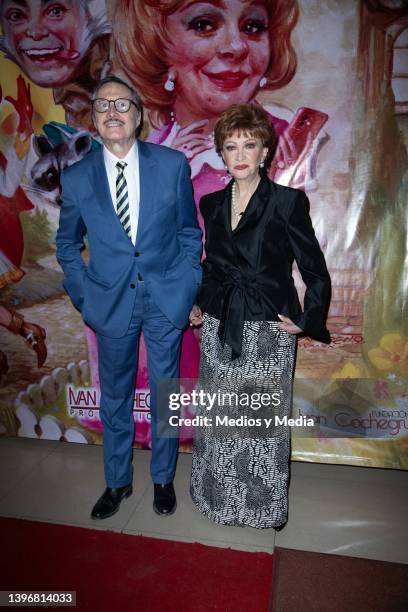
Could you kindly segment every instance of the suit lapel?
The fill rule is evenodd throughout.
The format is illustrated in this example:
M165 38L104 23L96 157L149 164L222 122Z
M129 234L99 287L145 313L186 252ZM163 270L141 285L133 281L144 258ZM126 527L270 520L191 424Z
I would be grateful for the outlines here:
M139 174L140 195L139 206L139 215L136 242L137 245L143 235L143 232L149 219L149 212L152 208L156 199L158 177L156 170L156 163L148 146L143 142L138 140Z
M233 232L234 236L240 233L247 227L253 227L257 223L264 213L266 207L270 204L271 199L274 205L274 198L271 197L274 191L274 184L269 181L265 176L260 182L248 205L246 210L239 223Z
M101 147L95 154L93 173L93 185L95 186L96 198L107 224L112 223L115 230L119 235L125 237L129 244L133 246L129 237L126 233L116 213L116 203L112 202L111 194L105 164L103 153L103 148Z
M112 214L117 218L111 196L108 179L105 166L103 151L103 146L94 154L93 175L94 173L92 184L95 188L98 203L102 209L104 215L112 216Z
M230 181L224 190L216 193L216 207L214 212L213 221L220 224L224 226L229 236L231 233L231 224L230 220L231 210L231 193L232 181Z
M233 231L231 225L231 194L233 181L230 182L222 192L219 192L219 197L217 209L214 218L217 222L223 224L228 234L234 236L240 233L247 227L253 226L262 216L267 206L271 206L275 207L275 198L273 197L275 192L275 185L267 178L262 178L260 183L256 191L252 197L244 214L237 227ZM274 211L270 211L272 215Z

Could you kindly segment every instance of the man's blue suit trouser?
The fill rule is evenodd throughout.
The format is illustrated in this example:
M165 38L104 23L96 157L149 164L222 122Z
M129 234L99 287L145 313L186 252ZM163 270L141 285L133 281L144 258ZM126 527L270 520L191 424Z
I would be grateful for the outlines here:
M120 338L110 338L97 334L100 383L101 389L100 413L103 425L104 465L107 486L114 488L124 486L132 482L133 475L132 458L132 446L134 435L133 409L139 339L142 329L146 346L149 377L152 444L151 473L153 483L166 484L173 480L177 457L178 437L166 438L157 435L157 382L161 379L173 379L179 377L179 364L182 330L175 328L156 306L148 293L143 282L137 282L135 301L131 321L126 335Z

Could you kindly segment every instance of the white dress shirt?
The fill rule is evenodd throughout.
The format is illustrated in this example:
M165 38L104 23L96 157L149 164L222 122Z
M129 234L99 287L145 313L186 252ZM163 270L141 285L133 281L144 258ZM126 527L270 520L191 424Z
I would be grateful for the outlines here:
M131 229L131 240L134 245L136 241L139 214L140 194L139 162L137 141L136 141L124 159L120 159L113 155L104 145L103 150L105 166L107 174L112 201L116 214L116 180L118 175L118 171L116 167L117 162L125 162L127 165L124 170L124 174L127 184L129 203L129 210Z

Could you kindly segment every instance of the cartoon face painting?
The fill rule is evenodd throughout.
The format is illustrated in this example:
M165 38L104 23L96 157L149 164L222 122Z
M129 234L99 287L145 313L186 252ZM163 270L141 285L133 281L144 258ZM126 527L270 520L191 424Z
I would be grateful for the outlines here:
M3 35L1 47L12 60L16 62L28 77L39 86L48 87L57 87L65 84L74 77L79 70L82 59L88 48L89 44L87 37L88 23L86 7L86 3L80 0L4 0L1 2L0 19Z
M239 0L230 0L226 2L201 2L189 3L168 16L166 25L170 44L168 50L167 61L176 81L179 100L183 101L186 113L194 116L194 109L200 109L201 114L211 114L221 112L232 103L245 102L251 99L258 88L270 62L269 18L266 6L262 3L243 2Z

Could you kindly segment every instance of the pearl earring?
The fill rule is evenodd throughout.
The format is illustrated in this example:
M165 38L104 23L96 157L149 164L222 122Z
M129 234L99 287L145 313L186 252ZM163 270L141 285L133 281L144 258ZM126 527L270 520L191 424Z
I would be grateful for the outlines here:
M261 161L260 166L260 168L263 168L264 166L264 161Z
M267 80L266 77L262 77L259 82L259 87L263 87L267 84Z
M175 81L174 83L175 77L175 76L173 72L169 71L167 79L164 84L164 89L169 92L170 92L174 91L175 87Z

